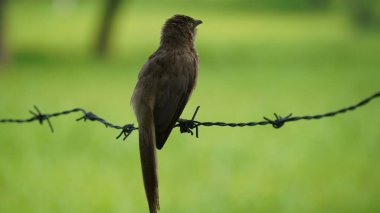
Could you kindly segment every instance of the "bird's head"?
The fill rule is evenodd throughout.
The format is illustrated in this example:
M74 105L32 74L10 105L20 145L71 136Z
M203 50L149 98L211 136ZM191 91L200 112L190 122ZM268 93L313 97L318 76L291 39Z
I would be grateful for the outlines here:
M202 21L201 20L197 20L191 17L184 15L174 15L174 16L168 19L165 23L162 29L161 42L161 44L165 45L184 46L193 46L194 39L196 34L196 29L198 25L202 23Z

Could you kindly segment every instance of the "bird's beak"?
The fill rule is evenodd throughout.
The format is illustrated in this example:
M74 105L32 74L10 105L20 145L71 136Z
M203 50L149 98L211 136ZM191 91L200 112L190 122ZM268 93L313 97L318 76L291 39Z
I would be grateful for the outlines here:
M203 23L201 20L195 20L194 22L195 26L197 26Z

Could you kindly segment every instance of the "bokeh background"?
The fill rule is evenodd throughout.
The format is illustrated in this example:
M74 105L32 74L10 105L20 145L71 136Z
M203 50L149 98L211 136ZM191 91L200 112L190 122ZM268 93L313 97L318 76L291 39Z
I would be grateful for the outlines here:
M194 0L190 1L116 0L44 0L22 1L0 0L0 118L28 118L28 111L35 103L46 113L82 107L116 124L136 123L130 104L130 98L140 68L147 58L158 46L161 26L166 19L177 13L186 14L203 20L204 24L199 27L196 45L201 60L198 85L182 117L190 118L197 105L201 106L198 121L258 121L274 112L284 115L292 112L296 115L315 114L337 109L354 103L380 89L380 6L377 0L353 0L349 1L329 0ZM316 121L302 121L288 124L278 131L269 126L246 128L201 127L199 139L174 130L163 150L158 152L161 207L163 212L377 212L380 208L380 121L379 104L377 100L363 108L348 114ZM76 114L52 119L56 132L52 135L47 127L36 124L0 124L0 212L148 212L141 175L136 131L124 142L114 139L119 132L91 122L74 122L81 114Z

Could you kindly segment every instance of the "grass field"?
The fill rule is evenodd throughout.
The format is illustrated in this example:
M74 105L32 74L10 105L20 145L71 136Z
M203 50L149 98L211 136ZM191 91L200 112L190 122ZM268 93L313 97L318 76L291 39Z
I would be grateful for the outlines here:
M182 117L189 118L198 104L202 106L197 119L203 121L258 121L274 112L284 115L291 113L298 115L322 113L350 105L379 90L380 80L380 36L356 32L341 14L334 13L310 14L243 12L235 10L200 9L194 6L186 9L179 3L174 5L153 3L148 7L138 2L122 8L116 27L110 55L102 61L90 54L100 7L89 3L62 11L54 10L48 5L11 3L8 13L8 42L12 57L6 66L0 68L0 118L22 118L31 116L26 111L36 104L46 113L78 107L83 107L114 123L121 124L136 122L130 106L130 98L140 67L157 46L161 26L165 19L176 13L185 13L204 20L204 24L199 27L196 45L200 56L200 72L197 87ZM270 127L236 128L210 127L200 128L200 139L174 131L162 151L158 151L161 207L163 212L377 212L380 207L380 125L379 100L374 101L367 106L351 113L318 121L302 121L288 124L279 131ZM0 212L148 212L141 177L136 131L125 142L114 140L119 132L95 123L74 122L78 114L52 119L56 132L51 134L47 126L40 127L36 124L0 124Z

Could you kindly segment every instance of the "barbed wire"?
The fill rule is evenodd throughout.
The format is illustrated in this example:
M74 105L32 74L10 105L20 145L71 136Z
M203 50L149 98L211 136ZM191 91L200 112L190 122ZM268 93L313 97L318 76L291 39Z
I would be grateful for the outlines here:
M380 92L377 92L354 105L330 112L322 114L301 116L292 116L292 113L284 117L281 116L274 113L274 118L273 120L263 116L264 121L254 122L228 123L229 122L203 122L195 120L195 119L200 107L198 106L190 120L180 118L173 128L179 127L181 133L188 133L192 135L194 134L193 129L195 129L195 136L199 138L199 127L203 126L207 127L211 126L230 127L240 127L272 125L275 129L281 128L285 123L302 120L312 120L335 116L350 111L352 111L367 104L372 100L380 97ZM73 113L81 112L83 115L75 121L87 121L87 120L99 122L103 124L107 127L120 130L120 132L116 138L117 139L124 135L123 140L126 140L129 135L134 131L139 129L133 125L135 124L117 125L113 124L98 116L93 113L81 108L76 108L59 112L48 114L41 113L38 107L34 106L35 111L29 110L33 117L26 119L0 119L0 123L29 123L37 121L42 125L46 121L48 124L51 131L54 132L54 129L50 120L50 118L66 115Z

